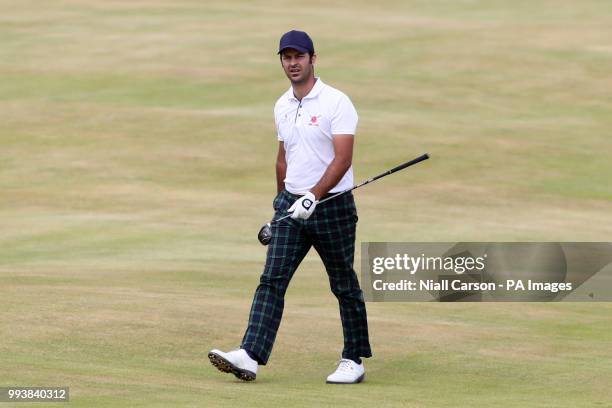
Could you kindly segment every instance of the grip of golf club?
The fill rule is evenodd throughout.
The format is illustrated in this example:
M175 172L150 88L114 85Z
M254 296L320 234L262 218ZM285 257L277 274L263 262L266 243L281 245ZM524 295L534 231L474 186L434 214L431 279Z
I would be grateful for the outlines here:
M425 160L429 159L429 155L430 154L426 153L418 157L403 164L397 166L389 170L389 174L399 171L405 168L418 163Z
M389 175L393 173L401 170L412 165L416 164L429 158L429 155L430 154L426 153L422 155L405 163L404 163L393 168L388 171L373 178L371 181L373 181L385 176Z

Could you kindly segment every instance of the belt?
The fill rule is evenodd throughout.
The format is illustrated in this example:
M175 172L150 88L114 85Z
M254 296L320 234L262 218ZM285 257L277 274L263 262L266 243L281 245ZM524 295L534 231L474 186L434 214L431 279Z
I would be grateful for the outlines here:
M283 191L293 198L297 199L302 197L305 195L293 194L286 190ZM338 193L339 192L334 192L336 193L329 193L318 199L320 200L317 201L320 201L334 195ZM342 195L348 195L352 193L348 192Z

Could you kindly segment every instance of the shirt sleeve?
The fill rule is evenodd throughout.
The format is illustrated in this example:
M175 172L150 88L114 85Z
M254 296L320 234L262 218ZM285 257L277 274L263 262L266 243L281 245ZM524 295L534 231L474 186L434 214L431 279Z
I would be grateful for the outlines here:
M337 134L346 134L355 135L358 122L358 115L350 99L346 95L342 95L337 104L335 111L332 116L331 123L331 127L332 135Z
M274 115L275 125L277 136L278 141L283 141L283 138L282 138L279 126L279 120L278 118L276 106L275 105L274 111Z
M283 141L283 137L281 134L279 120L280 122L280 117L278 113L278 104L277 102L275 106L274 104L274 125L276 128L276 137L280 143L281 142Z
M280 131L278 127L278 122L276 126L277 133L277 137L278 141L284 141L283 137L281 135Z

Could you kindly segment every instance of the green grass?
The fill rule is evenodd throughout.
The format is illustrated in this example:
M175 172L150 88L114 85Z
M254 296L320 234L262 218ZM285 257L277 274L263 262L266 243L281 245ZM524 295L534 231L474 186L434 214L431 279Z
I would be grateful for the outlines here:
M608 1L452 1L312 2L303 8L287 2L189 1L77 1L0 3L0 385L71 386L71 406L376 406L436 407L459 406L555 407L612 406L611 304L368 304L374 358L366 361L367 381L358 387L329 387L323 383L340 354L342 336L336 303L330 292L322 265L313 252L307 257L288 290L284 319L272 357L254 384L243 384L212 369L205 356L210 347L233 348L239 344L266 253L254 236L270 215L275 186L273 163L277 146L272 115L273 102L288 86L275 55L279 35L291 28L304 28L313 36L319 55L316 73L351 96L360 114L354 161L357 182L426 151L433 159L356 193L359 212L358 241L609 241L612 231L611 151L612 107L612 7Z

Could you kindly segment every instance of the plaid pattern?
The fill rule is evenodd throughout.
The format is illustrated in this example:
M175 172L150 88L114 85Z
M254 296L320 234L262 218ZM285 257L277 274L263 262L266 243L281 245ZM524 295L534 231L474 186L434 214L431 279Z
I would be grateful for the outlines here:
M308 220L294 220L289 218L280 222L272 224L272 239L269 245L265 267L255 294L250 313L248 326L241 345L263 365L267 364L281 320L284 306L284 296L293 274L309 250L313 246L321 258L326 268L332 292L338 299L343 330L344 340L343 358L371 357L365 304L356 274L353 268L356 223L358 219L353 196L350 192L317 206L314 212ZM299 196L283 191L274 199L275 219L287 214L287 210Z

